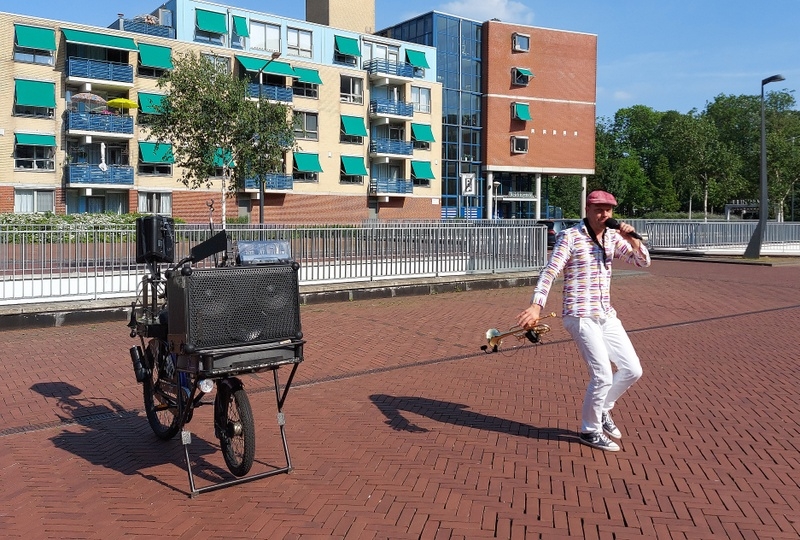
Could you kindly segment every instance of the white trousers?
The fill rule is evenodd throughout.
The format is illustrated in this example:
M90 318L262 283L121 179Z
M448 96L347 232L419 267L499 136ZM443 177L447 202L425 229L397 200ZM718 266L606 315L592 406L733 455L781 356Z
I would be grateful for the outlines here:
M609 411L614 407L615 403L643 374L640 361L621 322L616 317L602 318L593 318L565 316L563 322L565 329L570 333L587 365L589 377L589 382L583 403L581 432L602 432L601 416L603 412ZM612 362L617 368L616 373L612 369Z

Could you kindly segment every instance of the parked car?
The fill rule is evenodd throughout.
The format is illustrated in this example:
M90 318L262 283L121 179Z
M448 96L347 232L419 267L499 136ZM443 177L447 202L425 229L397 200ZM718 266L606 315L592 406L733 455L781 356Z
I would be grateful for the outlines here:
M554 219L552 220L544 220L536 221L538 225L547 225L547 243L548 247L554 246L558 233L565 229L573 226L581 220L573 219Z

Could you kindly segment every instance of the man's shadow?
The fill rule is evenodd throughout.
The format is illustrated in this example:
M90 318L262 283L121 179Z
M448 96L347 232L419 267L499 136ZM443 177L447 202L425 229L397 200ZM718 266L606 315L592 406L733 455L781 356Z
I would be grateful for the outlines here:
M65 450L93 464L117 471L127 475L137 474L180 492L179 486L172 486L152 475L140 471L171 463L180 468L185 468L185 459L182 444L178 436L168 441L159 440L152 431L145 417L137 411L130 411L111 399L86 396L80 388L68 383L57 381L35 383L30 388L45 397L56 399L59 410L55 413L65 427L51 439L55 447ZM193 434L190 452L192 459L192 468L196 475L216 482L233 477L227 471L208 462L205 456L219 452L219 447ZM79 431L68 429L73 423L86 428Z
M413 423L403 416L403 411L427 417L433 420L460 426L503 433L510 435L548 440L577 442L579 440L576 432L558 428L540 427L471 411L467 405L419 397L401 396L393 396L382 394L374 394L369 397L375 405L387 418L386 424L395 430L417 433L430 431Z

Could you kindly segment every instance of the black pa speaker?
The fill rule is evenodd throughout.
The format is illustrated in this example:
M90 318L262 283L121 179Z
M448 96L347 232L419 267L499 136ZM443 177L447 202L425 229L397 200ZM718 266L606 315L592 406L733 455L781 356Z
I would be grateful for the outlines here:
M158 215L140 217L136 219L136 263L161 262L170 263L174 261L175 246L174 223L174 218Z
M264 343L270 343L301 338L298 262L287 262L281 264L218 268L193 270L190 275L184 276L177 272L168 278L166 288L169 310L169 339L173 352L191 354L200 350Z

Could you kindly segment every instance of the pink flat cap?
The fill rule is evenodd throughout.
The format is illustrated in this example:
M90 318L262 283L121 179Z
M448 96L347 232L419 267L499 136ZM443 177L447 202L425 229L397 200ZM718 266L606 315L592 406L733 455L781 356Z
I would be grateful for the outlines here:
M587 198L587 204L609 205L616 206L617 202L615 198L612 194L605 191L600 190L597 190L590 192Z

